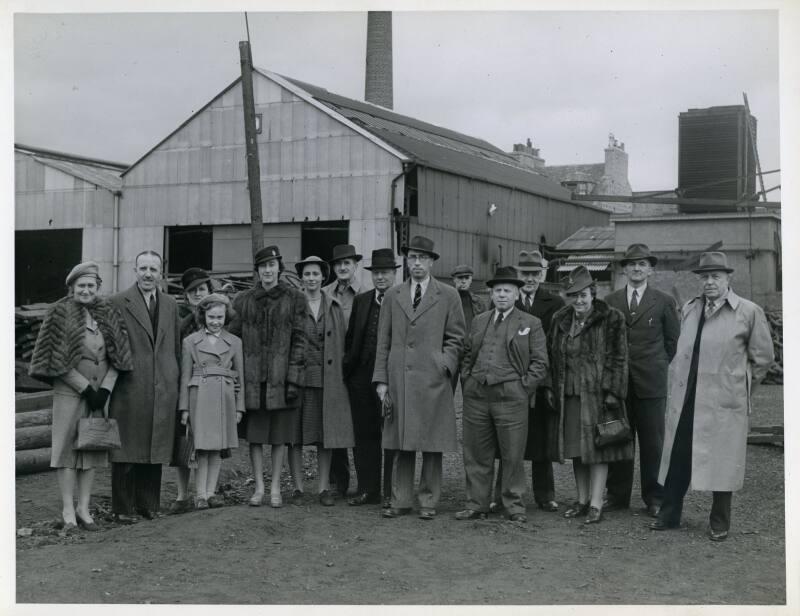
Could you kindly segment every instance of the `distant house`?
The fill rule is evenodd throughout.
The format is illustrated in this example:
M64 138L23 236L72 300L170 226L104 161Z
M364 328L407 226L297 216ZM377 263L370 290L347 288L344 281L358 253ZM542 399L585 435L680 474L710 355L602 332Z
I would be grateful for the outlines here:
M598 283L598 290L601 297L613 289L614 277L614 263L615 231L613 226L583 227L557 244L556 251L550 255L550 268L549 275L557 280L566 275L580 265L586 267Z

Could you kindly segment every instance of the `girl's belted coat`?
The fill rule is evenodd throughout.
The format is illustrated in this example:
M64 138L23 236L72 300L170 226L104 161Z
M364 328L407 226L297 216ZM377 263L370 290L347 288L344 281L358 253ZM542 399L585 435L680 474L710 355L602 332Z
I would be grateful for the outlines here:
M190 425L196 449L217 451L238 446L236 422L236 411L244 412L244 386L237 388L235 382L244 383L243 360L241 340L223 329L216 344L211 344L204 331L200 330L189 335L183 340L179 405L179 409L190 411Z
M633 444L610 445L598 450L594 444L595 425L603 419L604 400L608 392L616 396L623 410L627 393L628 368L625 318L622 313L599 299L594 299L592 312L587 317L583 329L578 336L580 340L580 393L581 405L580 414L581 434L580 439L581 459L584 464L603 463L631 459L633 455ZM564 381L566 369L566 344L574 317L573 306L564 306L553 315L548 345L553 393L557 399L558 415L548 424L548 451L551 459L564 463Z
M429 452L455 451L457 447L455 415L451 379L458 369L465 336L465 321L460 297L455 289L431 277L428 287L416 311L412 307L410 280L395 286L386 292L381 308L373 383L386 383L394 408L392 420L384 422L382 446L387 449Z
M343 308L338 300L323 293L320 309L324 311L324 320L325 330L323 364L323 448L346 448L354 446L354 435L349 396L344 380L343 371L344 343L347 326L345 322Z
M762 380L774 360L773 343L764 313L761 307L729 291L723 304L704 324L700 346L692 434L691 489L706 491L737 491L743 486L752 384ZM682 307L681 330L676 353L669 367L667 408L665 422L665 437L658 482L664 483L670 462L674 440L685 399L694 343L704 304L703 297L696 297Z

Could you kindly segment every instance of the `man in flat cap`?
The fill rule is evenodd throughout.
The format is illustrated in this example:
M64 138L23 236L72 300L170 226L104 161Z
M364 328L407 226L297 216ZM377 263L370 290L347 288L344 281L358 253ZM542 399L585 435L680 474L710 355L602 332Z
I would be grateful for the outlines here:
M490 288L494 309L476 317L466 341L461 368L464 404L463 415L463 451L467 494L466 509L455 514L457 520L485 518L490 506L496 443L502 460L501 496L504 513L511 521L527 522L523 495L525 491L525 474L523 462L528 426L529 399L536 394L537 386L546 376L548 362L544 332L538 319L515 307L522 283L513 267L501 267L487 284Z
M657 531L680 527L683 500L688 489L714 492L707 533L712 542L727 539L730 523L732 492L741 489L744 477L751 392L767 372L774 359L774 351L769 328L763 310L756 304L740 297L730 288L731 269L723 252L707 252L702 255L696 269L703 293L683 305L680 336L675 357L670 365L664 446L660 464L659 481L664 486L662 507L650 528Z
M386 293L381 309L378 328L378 339L373 382L382 402L388 394L392 404L392 413L384 423L383 448L396 450L391 507L383 511L384 517L391 518L411 513L416 452L422 451L422 471L419 488L419 517L424 520L434 519L441 492L442 468L442 452L457 450L456 426L451 379L457 370L464 337L464 316L457 290L439 282L430 273L433 263L440 256L435 252L433 240L416 235L401 249L406 258L411 277L407 282L390 288Z
M381 405L372 382L376 353L379 317L385 294L395 283L396 271L401 266L396 262L393 250L389 248L372 250L371 265L364 268L371 272L374 288L355 296L345 341L344 377L349 389L355 441L353 454L358 486L358 494L348 502L354 506L384 502L384 508L391 507L391 480L393 452L386 450L383 454L383 501L381 501L381 442L382 426Z
M157 515L160 505L162 465L171 462L177 410L181 343L177 302L159 288L162 272L162 257L155 251L142 251L134 260L135 284L127 290L112 296L109 300L120 310L128 329L134 366L133 371L120 374L109 408L109 415L118 421L122 447L111 451L112 471L112 511L119 522L130 523L136 513L149 520Z
M473 318L487 309L484 301L476 294L470 290L473 281L474 271L472 267L467 264L459 264L451 271L451 277L454 286L459 294L465 318L466 331L469 332Z
M664 420L666 405L668 366L675 354L680 328L676 305L672 297L648 285L648 279L653 273L657 260L646 245L638 243L629 246L620 262L627 281L626 286L606 296L605 301L622 312L626 319L629 363L628 393L626 399L626 407L631 426L638 436L641 486L641 495L647 514L654 518L657 514L663 497L663 488L658 482L658 471L664 439ZM629 507L633 484L634 464L633 459L610 463L607 481L607 500L603 507L605 512Z
M335 274L337 280L321 288L322 292L338 301L344 312L345 323L349 323L350 317L355 296L361 292L361 284L356 272L363 255L357 253L353 245L346 244L334 246L332 256L328 263ZM350 479L350 468L346 449L334 449L331 462L330 480L342 497L346 497Z

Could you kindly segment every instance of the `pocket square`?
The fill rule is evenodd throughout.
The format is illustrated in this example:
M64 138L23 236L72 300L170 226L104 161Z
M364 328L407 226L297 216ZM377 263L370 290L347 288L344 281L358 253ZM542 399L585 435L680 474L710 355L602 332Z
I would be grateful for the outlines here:
M524 329L520 329L518 332L518 335L522 336L527 335L530 331L530 327L525 327Z

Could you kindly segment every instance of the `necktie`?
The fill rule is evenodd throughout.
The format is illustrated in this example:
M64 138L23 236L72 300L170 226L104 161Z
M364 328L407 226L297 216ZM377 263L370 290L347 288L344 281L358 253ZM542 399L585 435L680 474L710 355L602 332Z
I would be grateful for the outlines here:
M526 300L525 302L528 309L530 309L532 307L533 299L531 294L527 294L526 296Z
M638 292L635 288L632 293L629 309L631 313L635 313L638 308Z
M414 294L413 303L413 309L415 312L420 303L422 295L421 287L421 283L416 283L416 286Z
M503 322L504 318L504 313L500 312L497 317L495 321L495 327L499 327L502 322Z
M384 296L384 292L378 292L376 297L377 303L379 306L382 305L383 298Z
M714 312L715 310L715 302L712 300L708 300L707 299L705 313L706 311L706 318L710 317Z
M155 329L156 321L156 301L155 294L149 295L148 304L148 310L151 322L153 329Z

